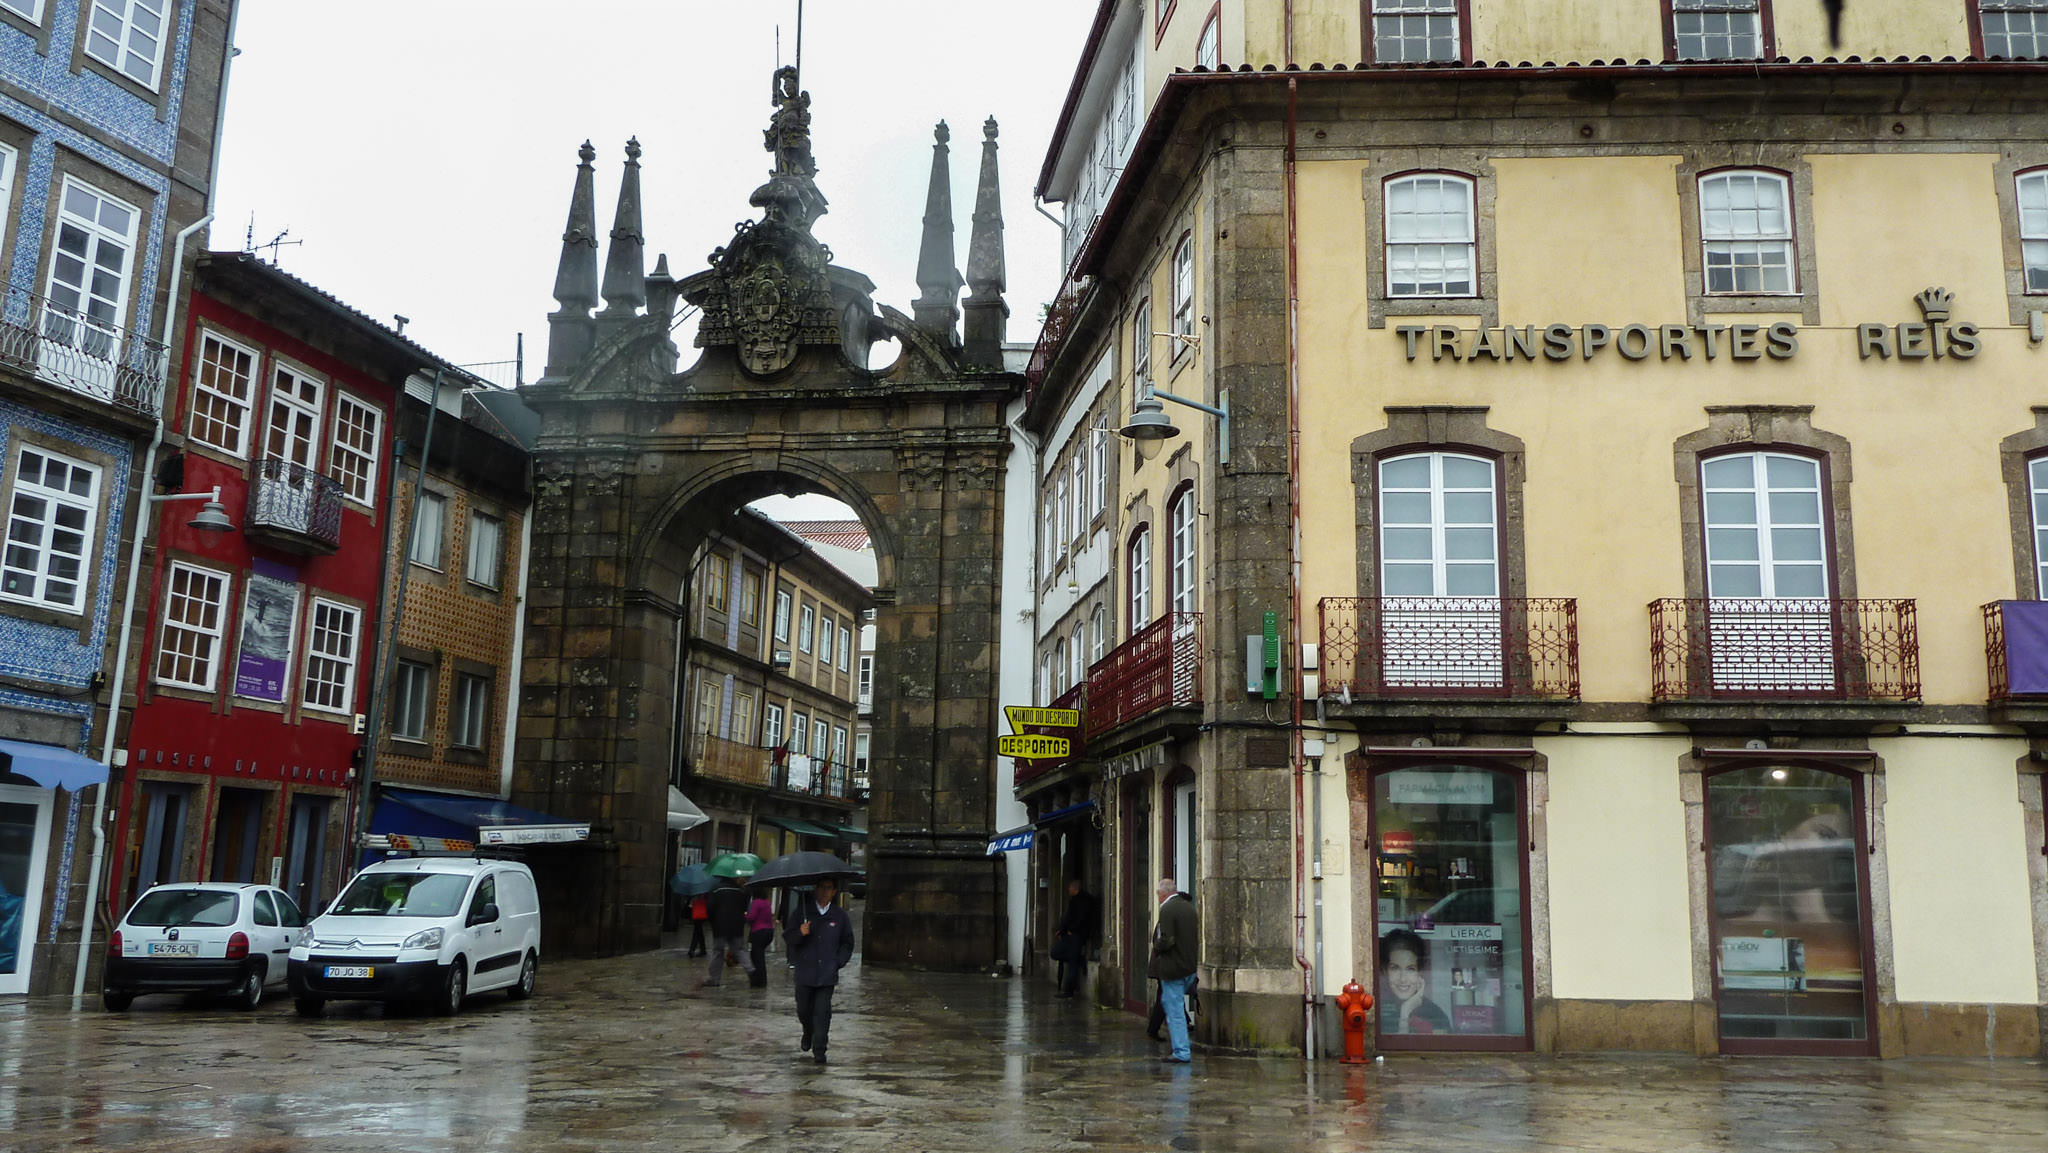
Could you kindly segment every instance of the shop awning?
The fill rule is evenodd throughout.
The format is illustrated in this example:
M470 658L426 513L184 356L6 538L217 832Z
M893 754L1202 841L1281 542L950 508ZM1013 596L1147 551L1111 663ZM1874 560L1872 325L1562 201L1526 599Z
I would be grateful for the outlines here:
M496 846L577 843L589 840L590 824L571 821L517 806L495 798L432 793L395 788L382 789L368 830L372 837L383 835L389 847L463 850L480 846Z
M798 818L764 815L758 818L763 823L773 825L802 835L838 839L841 834L835 830Z
M1094 811L1099 807L1095 800L1091 799L1042 814L1034 822L1035 826L1042 827L1055 822Z
M89 785L102 784L108 780L108 768L100 762L73 751L52 745L10 740L0 740L0 752L12 762L8 765L0 765L0 771L9 771L27 778L44 788L74 791Z
M1035 830L1031 827L1027 826L997 834L989 841L986 852L986 856L996 856L1006 852L1029 849L1035 842Z
M868 838L868 831L864 828L847 825L837 825L835 827L841 837L848 840L865 842Z
M711 819L672 784L668 790L667 828L672 831L686 831L707 823Z

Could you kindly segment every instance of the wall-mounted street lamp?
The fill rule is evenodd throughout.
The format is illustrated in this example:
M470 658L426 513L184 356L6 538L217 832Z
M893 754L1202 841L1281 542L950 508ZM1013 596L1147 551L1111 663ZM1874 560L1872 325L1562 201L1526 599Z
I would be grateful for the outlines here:
M1141 462L1152 460L1162 442L1178 437L1180 431L1166 415L1160 401L1167 400L1218 417L1218 463L1226 465L1230 460L1230 419L1228 390L1219 390L1219 406L1213 406L1158 389L1147 379L1135 402L1129 422L1118 430L1120 435L1135 442ZM1199 348L1199 337L1175 333L1154 333L1153 337L1165 337Z
M164 502L202 500L206 502L192 520L188 523L189 527L205 532L218 533L234 531L235 526L220 501L221 488L215 485L209 493L184 493L164 495L146 494L150 502Z

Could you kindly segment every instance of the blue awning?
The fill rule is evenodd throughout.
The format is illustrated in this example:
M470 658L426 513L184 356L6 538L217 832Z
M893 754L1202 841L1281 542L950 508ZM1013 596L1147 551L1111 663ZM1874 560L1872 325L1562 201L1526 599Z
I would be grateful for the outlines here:
M1027 826L998 834L988 842L986 855L992 857L1006 852L1029 849L1033 845L1035 838L1035 830Z
M76 752L53 745L0 739L0 749L12 762L6 769L34 781L41 787L74 791L89 785L106 783L109 773L104 764Z
M432 793L396 788L383 788L368 828L372 837L385 836L390 847L466 849L470 847L583 842L589 839L589 823L575 822L527 809L495 798Z
M1099 806L1095 800L1090 799L1042 814L1035 820L1034 824L1040 827L1071 817L1096 810Z

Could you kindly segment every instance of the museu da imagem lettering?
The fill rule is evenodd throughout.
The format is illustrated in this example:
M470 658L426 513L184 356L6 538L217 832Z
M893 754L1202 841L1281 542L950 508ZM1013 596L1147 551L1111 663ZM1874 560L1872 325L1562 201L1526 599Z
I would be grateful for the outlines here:
M1608 353L1629 360L1791 360L1799 351L1799 325L1782 321L1773 323L1576 325L1560 323L1463 329L1449 325L1398 325L1393 331L1404 341L1407 360L1517 362L1589 360ZM1915 295L1924 321L1892 325L1870 322L1854 326L1860 359L1972 359L1982 346L1979 327L1971 322L1948 323L1953 295L1935 287Z

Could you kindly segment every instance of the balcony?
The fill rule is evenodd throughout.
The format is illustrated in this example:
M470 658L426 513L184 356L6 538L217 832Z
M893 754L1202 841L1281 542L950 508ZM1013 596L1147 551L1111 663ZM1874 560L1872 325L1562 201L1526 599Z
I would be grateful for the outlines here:
M166 346L129 330L115 327L89 313L72 310L17 286L9 288L0 313L0 362L29 373L48 385L136 414L153 417L160 409L167 367Z
M250 486L244 534L285 550L308 555L332 554L339 546L343 496L339 483L308 468L271 457L257 462Z
M1652 702L1917 702L1921 693L1915 600L1784 599L1663 599L1651 603Z
M1319 603L1323 694L1367 700L1484 699L1572 701L1580 697L1576 601L1568 598L1325 598Z
M1089 739L1166 709L1197 707L1203 703L1201 612L1166 613L1108 654L1088 671L1083 732Z
M854 800L854 771L851 765L813 759L796 754L784 754L774 749L703 734L692 737L690 767L695 776L745 786L845 802Z
M2029 713L2032 720L2048 720L2048 601L1996 601L1982 606L1985 623L1989 705L2010 714Z
M1047 307L1040 334L1026 369L1027 404L1036 393L1052 363L1057 357L1078 318L1086 287L1070 270L1053 301ZM1092 223L1081 243L1074 248L1076 258L1085 251L1094 227Z

